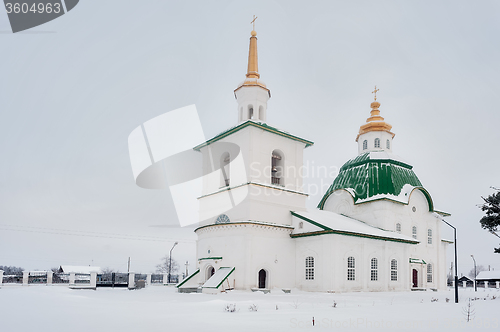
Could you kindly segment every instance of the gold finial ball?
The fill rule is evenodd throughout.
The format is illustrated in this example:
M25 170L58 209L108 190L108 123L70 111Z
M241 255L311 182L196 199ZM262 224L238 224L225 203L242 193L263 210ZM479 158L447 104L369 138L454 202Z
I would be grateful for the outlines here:
M254 30L251 31L251 36L255 37L257 34L258 33Z
M380 107L380 103L376 101L375 101L371 103L371 108L374 109L378 109Z

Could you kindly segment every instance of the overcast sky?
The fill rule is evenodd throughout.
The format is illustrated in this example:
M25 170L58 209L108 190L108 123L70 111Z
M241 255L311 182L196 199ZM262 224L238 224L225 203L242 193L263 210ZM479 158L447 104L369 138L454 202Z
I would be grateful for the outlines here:
M157 115L195 103L207 139L237 123L237 105L232 92L245 77L252 15L257 15L259 72L271 91L267 119L269 124L316 142L305 151L305 164L337 168L357 154L356 134L369 115L374 85L378 86L381 115L392 125L395 136L392 151L410 163L432 197L436 208L453 214L447 220L458 227L459 271L465 274L474 266L470 255L474 253L478 264L500 269L500 255L492 253L500 240L479 227L482 212L477 206L483 197L493 192L490 186L500 186L499 169L500 3L496 1L168 1L82 0L71 12L51 22L24 32L12 35L5 10L0 10L0 162L0 265L14 265L30 269L45 269L64 264L102 266L126 272L129 255L135 271L149 273L177 240L174 258L195 268L195 228L179 228L169 190L146 190L135 186L128 153L127 138L133 129ZM325 191L334 177L306 178L306 186L323 185ZM323 192L311 192L307 207L315 208ZM453 234L447 230L445 237L451 239Z

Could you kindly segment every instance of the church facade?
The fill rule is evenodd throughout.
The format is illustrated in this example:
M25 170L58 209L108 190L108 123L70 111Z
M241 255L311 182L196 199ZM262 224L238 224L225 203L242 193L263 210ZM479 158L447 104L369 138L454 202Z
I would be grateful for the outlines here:
M256 32L252 30L246 78L234 91L237 102L238 124L193 149L202 153L204 174L211 174L203 178L203 192L199 199L200 225L195 230L197 237L197 271L178 285L179 291L196 289L216 293L226 289L264 290L297 288L308 291L398 291L429 288L442 289L446 288L446 247L449 242L441 239L441 216L449 215L435 210L431 196L422 185L409 164L392 153L392 141L395 135L380 113L380 102L372 101L370 117L360 128L356 140L358 144L358 155L345 163L314 211L306 208L307 193L303 191L303 153L313 142L281 130L266 122L267 102L271 96L269 88L259 79Z

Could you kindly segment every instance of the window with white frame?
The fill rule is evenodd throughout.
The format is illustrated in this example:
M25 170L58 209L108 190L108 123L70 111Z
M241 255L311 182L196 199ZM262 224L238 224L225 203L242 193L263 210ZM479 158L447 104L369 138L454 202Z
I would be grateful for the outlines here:
M391 262L391 281L397 281L397 261L396 259L392 259Z
M348 257L347 266L347 280L355 280L355 258L353 257Z
M305 273L305 279L308 280L314 280L314 258L310 256L305 259L305 268L306 266Z
M412 228L412 237L415 239L417 239L417 228L418 227L414 226Z
M372 258L371 261L371 281L377 281L378 279L378 261L376 258Z
M428 229L428 244L432 244L432 229Z
M367 148L367 140L364 140L363 143L363 150L366 150Z
M379 138L375 138L374 143L374 147L376 148L380 148L380 140Z
M428 264L427 267L427 281L428 283L432 283L433 279L433 277L432 264Z
M401 231L401 225L402 224L398 223L396 225L396 230L399 234Z
M389 149L390 149L390 141L388 138L386 141L386 148Z

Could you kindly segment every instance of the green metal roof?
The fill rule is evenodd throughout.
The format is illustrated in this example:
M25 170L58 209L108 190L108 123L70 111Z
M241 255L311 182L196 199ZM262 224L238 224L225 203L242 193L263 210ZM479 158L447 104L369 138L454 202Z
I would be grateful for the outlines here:
M253 126L275 134L295 140L304 143L306 148L313 145L314 142L300 138L300 137L292 135L285 131L278 129L267 124L263 122L257 122L250 120L244 122L221 133L217 135L211 139L193 148L194 150L199 151L203 147L214 143L219 140L236 132L248 126Z
M343 188L353 196L354 203L357 204L379 199L388 199L407 204L411 191L416 188L420 189L426 197L429 204L429 210L433 212L433 207L432 200L429 194L423 187L421 183L413 171L411 165L395 159L392 159L390 154L386 154L384 159L375 157L373 153L367 152L356 157L348 161L342 166L338 175L323 197L318 206L319 209L323 209L325 203L329 196L335 191ZM404 185L410 185L405 188L407 192L402 192Z

